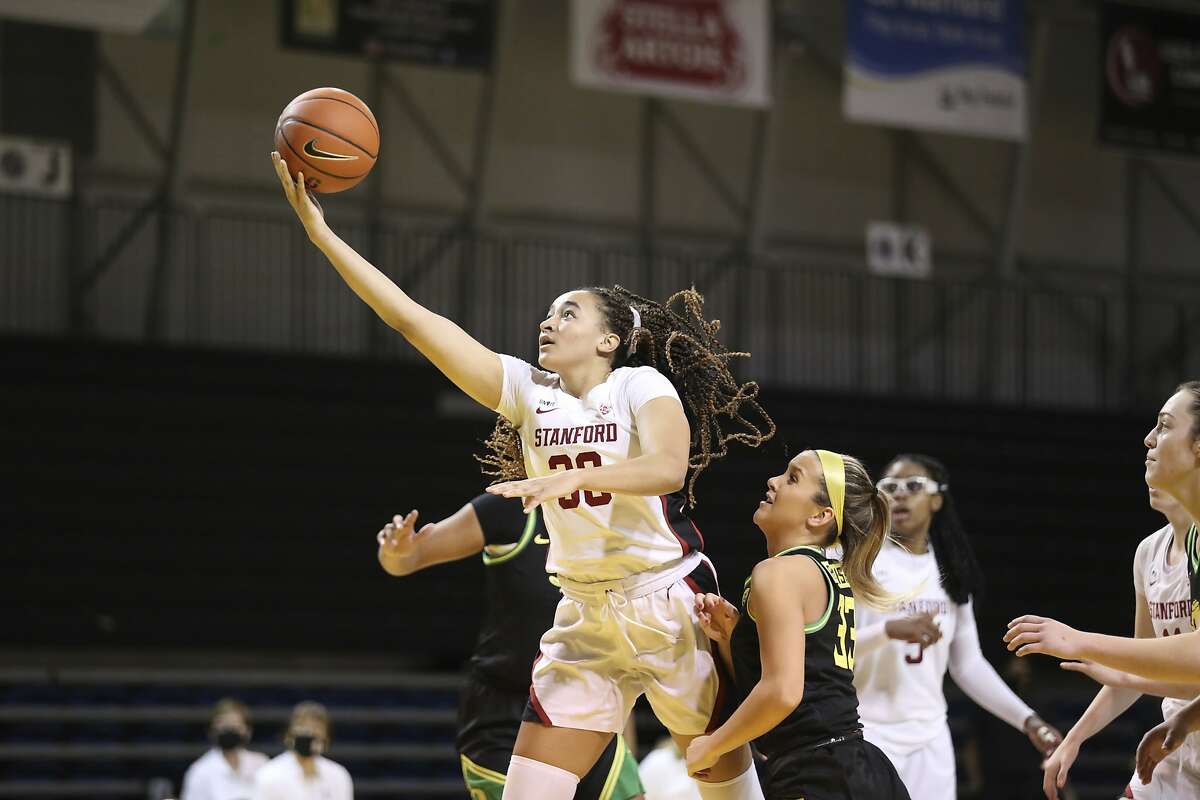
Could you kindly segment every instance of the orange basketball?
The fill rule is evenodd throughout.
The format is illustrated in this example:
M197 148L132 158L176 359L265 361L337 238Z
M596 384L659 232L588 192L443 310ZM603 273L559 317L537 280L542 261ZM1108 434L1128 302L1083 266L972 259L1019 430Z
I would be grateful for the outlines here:
M377 122L369 107L353 94L337 88L318 88L303 93L290 102L279 117L275 133L275 146L293 176L302 170L308 190L323 193L340 192L356 185L367 175L376 162L380 144L380 136Z

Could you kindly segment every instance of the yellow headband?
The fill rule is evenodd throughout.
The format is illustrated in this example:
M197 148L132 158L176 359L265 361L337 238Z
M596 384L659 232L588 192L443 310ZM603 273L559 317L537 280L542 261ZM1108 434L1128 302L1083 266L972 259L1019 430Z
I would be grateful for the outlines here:
M845 461L843 455L824 450L817 450L816 452L821 462L830 501L834 512L838 537L842 532L846 482L845 475Z

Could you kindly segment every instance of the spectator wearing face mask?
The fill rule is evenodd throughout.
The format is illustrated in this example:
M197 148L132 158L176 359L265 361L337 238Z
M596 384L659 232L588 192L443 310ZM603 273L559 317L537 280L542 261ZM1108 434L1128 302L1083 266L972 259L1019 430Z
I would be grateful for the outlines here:
M264 754L246 749L252 732L248 710L244 704L232 698L226 698L219 701L213 709L208 733L214 746L188 768L185 774L180 800L251 800L255 774L268 760Z
M328 712L321 704L306 701L298 704L293 710L285 737L285 752L268 762L256 775L252 800L353 800L352 781L346 768L323 756L330 743L330 726Z

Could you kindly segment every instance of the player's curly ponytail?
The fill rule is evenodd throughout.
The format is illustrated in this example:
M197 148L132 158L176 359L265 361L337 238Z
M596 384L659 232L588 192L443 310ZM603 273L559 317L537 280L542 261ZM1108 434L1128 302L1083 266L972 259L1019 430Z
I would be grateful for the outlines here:
M733 357L749 357L749 353L728 351L717 337L721 322L703 317L703 297L694 287L677 292L661 304L635 294L620 286L584 288L596 298L610 330L620 336L624 346L615 353L613 368L647 366L657 368L674 384L687 411L692 430L687 497L690 507L695 505L694 486L700 474L710 463L727 455L730 442L755 447L774 436L776 424L758 402L759 385L754 382L738 383L728 364ZM641 324L635 326L634 310Z
M865 467L857 458L843 455L845 466L845 491L843 511L843 529L838 533L835 522L828 545L840 545L842 550L842 566L856 599L875 607L886 607L896 600L873 577L873 565L891 529L891 505L888 496L877 489ZM820 478L821 492L816 499L819 504L829 505L831 500L824 475Z
M694 486L701 472L712 462L727 455L730 442L756 447L773 436L777 426L757 400L759 388L756 382L739 383L730 371L729 360L735 357L749 357L749 353L728 351L716 336L721 322L703 317L703 297L694 288L677 292L661 304L617 286L581 288L596 297L608 330L618 335L623 343L614 355L613 368L651 366L662 372L675 386L687 411L692 432L687 497L690 507L695 505ZM486 443L486 453L476 456L486 474L498 481L519 480L526 477L519 434L506 419L500 418Z

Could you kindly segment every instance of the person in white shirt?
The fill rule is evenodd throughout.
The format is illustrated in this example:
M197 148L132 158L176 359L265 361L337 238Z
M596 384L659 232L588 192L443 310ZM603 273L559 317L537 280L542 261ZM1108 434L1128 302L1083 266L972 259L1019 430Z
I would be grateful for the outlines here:
M245 705L233 698L224 698L216 704L211 715L209 734L213 747L187 769L183 782L180 800L251 800L254 775L267 761L266 755L246 749L252 734L249 712Z
M721 674L690 597L717 591L715 570L702 553L703 539L687 514L697 476L735 442L754 447L774 435L774 424L758 404L756 383L740 384L729 369L730 353L717 338L718 323L704 318L700 293L689 289L660 304L616 287L594 287L561 293L550 305L538 329L538 366L492 351L449 320L421 306L333 232L303 186L303 175L291 176L278 153L271 154L286 198L310 237L353 291L472 399L506 418L489 441L501 481L487 491L521 499L527 511L540 506L550 537L547 571L556 572L564 596L533 668L530 699L506 776L504 800L569 800L643 694L682 749L715 726ZM727 752L697 784L704 800L749 800L762 797L746 746Z
M345 767L323 756L331 741L329 715L325 707L317 703L307 701L298 704L293 710L285 737L285 751L262 767L256 775L252 800L353 800L353 789L351 777Z
M874 565L874 575L889 593L902 599L889 610L860 607L855 677L865 738L880 747L894 764L913 798L924 800L953 800L956 796L955 756L947 720L943 681L947 672L967 695L986 710L1028 735L1034 747L1045 756L1055 749L1062 737L1012 692L982 655L971 600L982 588L982 573L953 504L946 467L925 455L909 454L894 458L877 486L892 497L892 540L885 543Z
M1192 521L1185 509L1172 497L1163 491L1149 488L1150 506L1166 516L1169 524L1142 540L1136 551L1133 567L1135 595L1135 638L1149 638L1179 635L1191 632L1191 591L1186 560L1186 540ZM1144 693L1163 696L1162 709L1164 720L1174 717L1200 690L1200 686L1183 686L1176 692L1160 688L1143 678L1085 661L1064 661L1059 665L1065 669L1084 673L1103 684L1092 703L1067 734L1062 744L1044 765L1044 789L1048 800L1057 800L1083 743L1100 731L1129 708ZM1193 800L1200 797L1200 734L1190 734L1180 749L1174 751L1159 764L1150 782L1145 783L1136 775L1131 778L1124 796L1138 800Z

